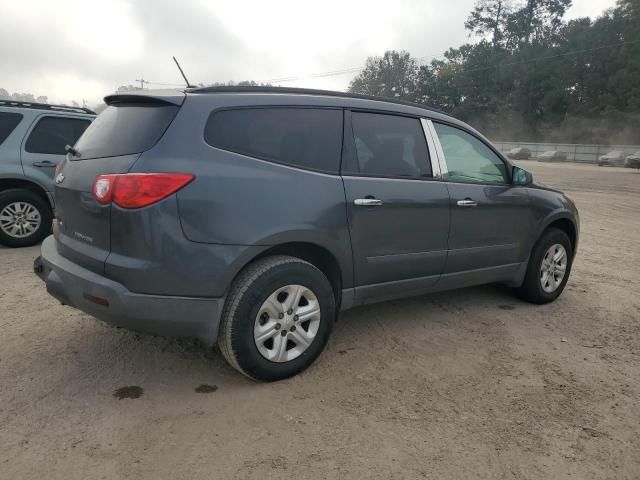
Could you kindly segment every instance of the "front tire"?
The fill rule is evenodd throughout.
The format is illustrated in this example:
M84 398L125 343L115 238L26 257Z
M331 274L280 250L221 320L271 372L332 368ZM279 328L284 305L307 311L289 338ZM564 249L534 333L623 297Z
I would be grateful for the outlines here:
M294 257L279 255L262 259L251 264L242 271L232 285L223 312L218 340L219 348L230 365L250 378L263 381L275 381L296 375L311 365L324 349L332 329L336 313L336 304L333 290L326 276L312 264Z
M10 189L0 193L0 244L10 247L22 247L34 245L43 240L51 231L53 212L48 202L36 193L25 189Z
M534 247L532 251L524 281L518 292L523 299L532 303L543 304L554 301L563 291L570 274L573 258L573 251L571 241L565 232L556 228L551 228L545 231Z

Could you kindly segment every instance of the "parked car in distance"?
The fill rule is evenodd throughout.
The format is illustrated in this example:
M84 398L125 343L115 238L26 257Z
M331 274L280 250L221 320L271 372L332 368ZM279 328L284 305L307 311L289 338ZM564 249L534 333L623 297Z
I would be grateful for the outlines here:
M538 155L537 160L540 162L547 162L566 161L567 157L566 153L558 150L552 150L546 151Z
M516 147L509 150L506 154L508 158L516 160L527 160L531 159L532 154L531 150L525 147Z
M640 150L633 154L626 157L624 164L625 169L626 168L633 168L640 169Z
M53 174L57 164L65 157L65 145L73 145L96 116L90 109L6 100L0 100L0 244L11 247L20 247L36 244L50 234L54 209L53 186Z
M534 182L531 174L509 162L485 137L461 121L418 104L336 92L266 87L213 87L171 91L147 91L106 96L107 107L76 143L75 148L59 166L55 189L57 208L53 235L44 240L33 270L44 280L48 292L62 302L116 325L152 333L197 337L210 346L216 342L230 365L250 378L269 381L289 377L308 367L324 349L339 311L367 303L492 282L506 283L531 303L547 303L559 297L567 282L578 243L579 221L576 205L561 192Z
M599 157L597 162L599 166L623 166L625 161L625 155L623 151L619 150L614 150Z

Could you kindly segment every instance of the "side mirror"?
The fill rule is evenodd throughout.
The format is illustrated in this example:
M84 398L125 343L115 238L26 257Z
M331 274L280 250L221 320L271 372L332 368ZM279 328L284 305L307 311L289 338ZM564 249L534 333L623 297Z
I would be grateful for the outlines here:
M512 173L512 183L515 185L530 185L533 181L533 177L531 173L517 166L513 166Z

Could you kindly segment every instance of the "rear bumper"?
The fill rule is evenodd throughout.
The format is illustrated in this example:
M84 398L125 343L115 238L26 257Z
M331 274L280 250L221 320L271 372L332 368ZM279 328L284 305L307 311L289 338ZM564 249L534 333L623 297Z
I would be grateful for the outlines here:
M140 294L129 291L125 286L88 270L63 257L57 252L55 236L50 236L42 242L41 255L34 262L34 272L45 282L48 293L64 304L72 306L101 320L125 328L159 335L198 338L207 344L213 344L216 340L219 322L224 302L224 298L205 298Z

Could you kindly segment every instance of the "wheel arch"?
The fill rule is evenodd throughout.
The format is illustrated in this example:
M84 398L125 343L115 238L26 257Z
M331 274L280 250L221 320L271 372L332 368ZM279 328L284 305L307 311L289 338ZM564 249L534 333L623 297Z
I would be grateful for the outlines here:
M233 282L247 266L260 259L275 255L286 255L299 258L310 263L320 270L328 278L333 290L337 305L340 305L344 281L343 278L343 271L335 254L328 249L316 243L301 241L293 241L268 247L244 263L244 265L234 274Z
M570 239L573 253L574 256L577 248L578 236L578 228L575 222L568 213L560 213L548 219L543 225L538 234L537 239L540 239L545 232L551 228L556 228L566 233Z
M53 211L55 205L54 204L53 198L43 186L33 181L22 178L0 178L0 193L10 189L23 189L28 190L38 195L49 204Z

